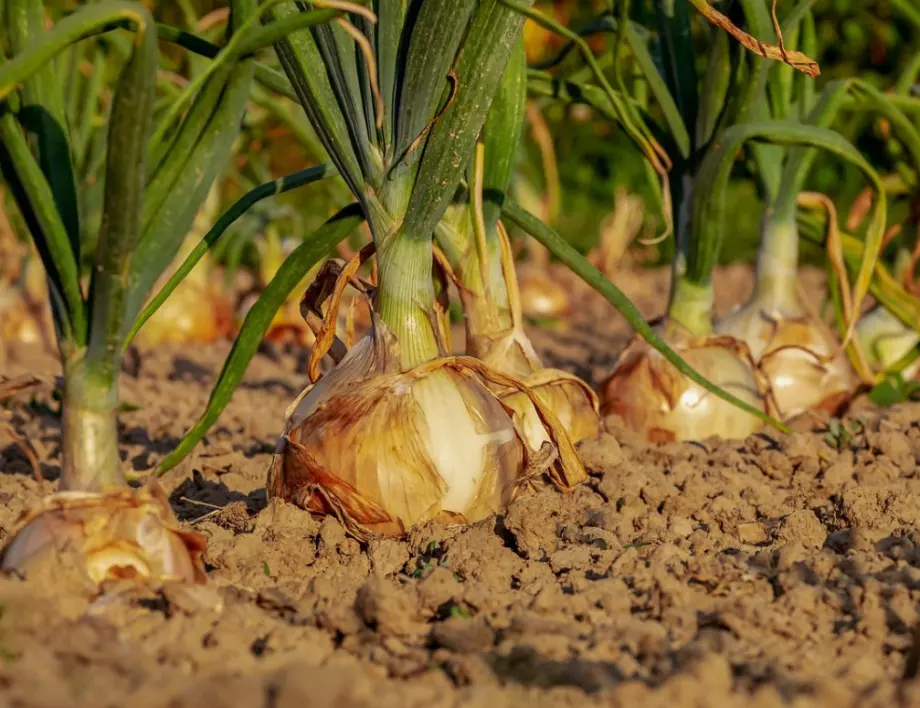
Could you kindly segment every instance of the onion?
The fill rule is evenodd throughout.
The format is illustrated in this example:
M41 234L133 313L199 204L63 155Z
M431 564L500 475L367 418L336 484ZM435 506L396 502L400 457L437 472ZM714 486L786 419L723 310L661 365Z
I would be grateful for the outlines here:
M716 435L726 439L742 439L762 427L761 421L704 389L684 376L657 351L637 336L621 354L613 371L601 386L601 415L618 415L628 427L645 434L648 440L655 442L704 439ZM735 342L727 337L694 337L676 321L668 320L666 324L656 328L664 340L684 358L687 363L707 379L755 407L765 410L761 385L747 358L739 353Z
M556 415L573 443L598 435L600 431L599 406L596 394L583 380L562 370L543 367L526 334L519 327L515 327L498 338L467 335L467 349L470 354L483 361L488 366L518 379ZM531 448L538 449L547 438L546 430L528 395L520 391L503 387L493 387L504 404L513 411L514 418Z
M460 290L466 316L466 344L468 353L484 362L488 367L520 380L557 416L573 443L598 435L600 431L597 396L587 384L576 376L560 370L545 368L523 328L522 297L507 233L500 222L497 227L500 250L501 280L496 279L492 287L501 287L507 301L507 312L501 313L494 297L488 298L465 288ZM493 387L504 404L513 411L515 420L532 449L539 449L547 439L545 428L528 395L515 389ZM510 322L510 328L495 332L495 323L501 321Z
M230 303L218 284L210 279L189 278L181 282L139 331L135 340L141 347L150 348L160 344L194 342L206 343L215 341L230 333L232 320Z
M45 279L45 275L40 260L35 253L30 253L25 259L21 274L13 276L13 280L19 280L14 284L7 284L0 282L0 341L5 343L16 342L23 344L39 344L53 350L54 327Z
M0 566L5 571L16 571L27 576L47 561L62 567L81 569L90 582L98 586L107 581L128 578L155 586L171 581L201 584L206 581L200 559L206 544L201 534L181 530L164 494L158 486L150 485L139 490L115 489L102 493L68 491L51 494L23 517L3 550Z
M856 325L855 335L872 366L879 371L886 371L907 354L920 342L920 334L906 326L884 307L876 306L862 317ZM920 371L920 359L906 367L900 374L906 379L914 379Z
M531 450L512 418L486 382L514 388L513 379L489 371L481 362L465 357L437 359L401 372L395 339L381 322L375 321L371 332L358 342L332 372L304 392L290 408L266 484L270 498L283 498L313 513L335 513L358 537L371 534L400 535L413 526L434 519L456 523L472 523L499 511L521 491L522 483L541 471L533 468L534 461L542 458ZM583 479L585 473L556 417L534 396L534 407L543 422L550 445L559 453L551 477L561 486L570 487Z
M795 299L778 305L754 297L751 302L716 323L715 328L717 332L731 336L747 344L758 367L767 379L772 393L771 402L780 418L789 419L809 410L824 410L835 415L850 397L853 386L853 379L849 364L835 336L823 322L807 315Z
M534 266L522 265L518 276L522 310L523 314L530 317L558 318L563 316L571 310L571 293L550 276L547 270Z

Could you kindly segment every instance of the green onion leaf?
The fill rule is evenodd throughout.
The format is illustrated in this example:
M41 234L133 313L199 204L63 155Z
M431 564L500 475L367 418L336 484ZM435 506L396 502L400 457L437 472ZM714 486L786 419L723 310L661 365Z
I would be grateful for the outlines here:
M191 226L214 181L227 162L233 142L239 134L242 116L249 96L253 67L247 59L236 67L223 90L214 112L191 151L185 168L176 177L170 186L168 195L158 212L150 216L132 262L130 293L122 334L126 335L155 282L166 269Z
M483 214L486 233L490 234L495 230L501 211L501 206L512 175L515 158L523 131L527 90L526 54L523 39L519 39L509 61L497 93L489 110L483 130L483 138L485 154L483 178Z
M16 115L29 138L35 155L52 191L57 208L68 234L75 257L79 259L79 237L80 229L76 185L63 98L53 62L45 62L24 84L20 93L22 103ZM47 34L44 28L44 11L41 3L34 0L8 0L6 9L8 33L12 55L17 55L44 41Z
M438 105L448 88L446 78L453 64L464 33L463 29L470 20L476 0L427 0L419 5L417 15L411 28L399 90L399 99L396 110L396 147L394 159L403 160L408 166L416 163L423 150L416 146L433 117ZM471 33L467 41L476 41Z
M334 167L324 164L282 177L260 185L246 193L221 215L212 227L157 293L147 304L130 329L122 347L127 349L136 334L167 299L231 225L237 221L251 206L264 199L337 174Z
M356 149L351 140L348 126L323 63L322 57L311 33L305 30L291 34L274 44L275 50L284 71L293 86L298 98L329 156L355 196L362 200L365 181L364 174L358 160ZM272 9L268 15L273 22L281 21L298 12L296 8L284 5Z
M453 100L432 128L424 150L402 229L413 238L428 239L447 208L471 156L472 149L485 120L486 115L521 31L525 17L502 4L507 0L483 0L477 9L454 67L456 82Z
M157 474L161 475L182 461L200 441L216 421L235 391L278 310L307 272L364 221L358 204L352 204L339 212L316 231L289 255L248 313L212 391L207 407L199 420L183 438L175 449L161 461L157 468Z
M86 358L109 383L118 376L125 301L133 255L141 236L141 217L146 177L146 150L152 119L158 61L155 27L151 22L139 36L132 55L122 70L115 90L109 122L103 217L89 292L90 318Z

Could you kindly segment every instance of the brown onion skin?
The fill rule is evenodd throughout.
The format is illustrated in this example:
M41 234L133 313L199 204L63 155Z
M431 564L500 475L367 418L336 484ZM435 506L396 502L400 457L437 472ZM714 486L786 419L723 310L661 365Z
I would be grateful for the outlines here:
M163 492L152 484L138 490L115 488L98 494L58 493L45 498L40 506L25 516L0 553L0 562L4 570L13 570L28 576L33 569L40 573L45 563L82 572L90 582L99 585L107 581L128 579L156 586L168 581L190 584L204 584L205 578L201 557L206 547L205 538L197 533L181 529Z
M643 339L635 338L621 354L617 365L601 386L601 416L619 416L627 427L641 433L649 442L662 442L703 439L714 436L730 439L740 439L760 429L763 424L756 417L738 410L735 406L706 391L679 372ZM749 362L731 347L718 344L695 343L684 333L675 334L675 327L670 325L664 333L666 341L701 375L761 410L767 410L761 388Z
M833 332L822 322L814 320L796 307L783 310L763 308L755 301L715 323L716 331L735 337L747 344L755 361L770 387L770 413L782 419L788 420L808 411L822 411L832 415L840 414L851 398L855 383L851 367Z

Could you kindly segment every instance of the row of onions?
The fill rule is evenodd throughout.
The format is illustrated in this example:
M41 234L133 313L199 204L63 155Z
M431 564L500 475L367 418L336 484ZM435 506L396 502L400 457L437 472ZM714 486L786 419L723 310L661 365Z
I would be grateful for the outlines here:
M782 24L780 46L752 40L771 36L770 13L761 0L741 0L739 17L726 18L702 0L672 3L659 13L659 43L673 53L656 69L649 33L629 20L629 3L601 18L595 31L615 31L614 87L585 39L520 0L401 0L231 1L223 42L157 23L137 2L107 0L84 7L46 31L42 6L32 0L6 0L4 26L12 57L0 66L2 173L44 265L64 379L61 488L29 514L3 552L3 567L27 573L30 566L70 553L94 583L129 577L152 583L202 581L203 539L180 528L153 477L139 488L127 485L117 447L118 378L124 353L136 336L162 342L171 332L149 327L172 306L162 323L188 315L212 285L206 260L239 220L256 217L265 231L263 287L248 302L235 341L199 421L156 469L160 475L180 462L215 423L267 333L286 321L306 281L311 282L298 309L311 327L310 386L291 404L267 478L268 494L319 514L335 514L355 536L398 535L423 522L472 523L495 513L533 487L549 484L567 492L586 478L574 444L601 431L601 411L614 413L653 439L738 437L853 391L842 348L795 297L799 204L807 208L807 232L832 254L846 351L856 351L856 314L869 291L908 326L916 301L903 289L875 285L889 202L883 181L850 143L829 128L841 107L877 110L911 151L917 130L894 101L857 81L830 84L821 95L796 69L814 74L810 2L801 3ZM659 207L678 240L671 303L664 321L652 329L620 290L554 231L507 196L529 95L588 105L621 126L645 157ZM620 310L641 336L623 354L598 398L585 381L544 366L523 328L521 297L508 236L509 224L528 233ZM83 220L73 164L76 135L61 103L54 58L77 43L102 34L131 37L111 98L99 223ZM208 197L238 138L247 104L274 110L271 92L297 99L329 163L255 184L219 217ZM724 195L734 160L749 145L769 203L754 298L724 321L713 322L712 274L729 221ZM817 150L826 150L861 169L875 195L863 239L840 233L821 199L801 192ZM332 176L350 202L290 250L271 227L279 218L264 199ZM586 64L570 76L528 68L521 31L528 18L580 51ZM158 38L207 58L187 84L165 96L158 89ZM625 48L642 71L665 123L659 126L626 95L619 52ZM369 303L367 332L354 343L338 338L346 286ZM691 42L694 8L712 24L712 53L705 76L696 77ZM466 352L454 355L447 318L449 293L458 292L465 313ZM363 224L372 240L343 260L323 260ZM272 47L282 72L271 67L266 48Z

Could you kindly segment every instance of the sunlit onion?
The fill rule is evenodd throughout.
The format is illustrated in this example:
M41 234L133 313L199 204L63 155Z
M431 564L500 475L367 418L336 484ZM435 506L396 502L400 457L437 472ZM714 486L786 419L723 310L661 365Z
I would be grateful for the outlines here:
M522 330L515 328L498 337L485 337L467 334L467 352L485 362L490 367L520 379L555 414L573 443L596 436L600 431L597 396L591 388L578 377L561 370L543 367L531 343ZM498 388L497 392L503 403L514 411L514 417L532 449L538 449L547 438L546 431L529 398L519 391Z
M809 410L823 410L835 415L850 397L854 383L850 367L837 339L824 323L808 316L796 303L771 307L755 299L745 306L717 322L715 328L717 332L731 336L746 343L772 391L771 404L777 409L775 413L785 420ZM824 360L833 354L831 361Z
M569 312L571 308L571 295L570 291L553 279L549 272L543 269L524 265L520 267L518 275L522 309L523 314L530 317L543 318L554 318L561 317Z
M760 420L707 391L683 375L657 351L637 336L621 354L614 370L601 386L601 414L619 416L628 427L641 432L651 441L698 440L713 436L729 439L743 438L759 429L762 424ZM740 354L727 338L694 339L677 322L670 322L657 329L667 343L679 353L687 363L705 378L756 408L765 409L761 386L748 360Z
M270 498L283 498L314 513L336 513L358 536L370 533L400 535L412 526L434 519L457 523L475 522L503 508L520 490L535 457L511 417L480 376L475 360L436 360L406 372L400 371L395 341L380 322L366 335L328 375L304 392L291 408L270 470L267 486ZM550 431L548 437L559 452L554 479L568 486L582 480L584 472L556 419L542 409Z
M232 322L230 303L218 284L211 280L187 279L178 286L140 330L135 340L141 346L147 348L166 343L213 342L229 334Z
M907 327L883 306L876 306L862 317L856 325L855 335L873 368L878 371L887 371L920 343L920 333ZM920 359L905 367L901 374L906 379L914 379L920 371Z

